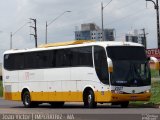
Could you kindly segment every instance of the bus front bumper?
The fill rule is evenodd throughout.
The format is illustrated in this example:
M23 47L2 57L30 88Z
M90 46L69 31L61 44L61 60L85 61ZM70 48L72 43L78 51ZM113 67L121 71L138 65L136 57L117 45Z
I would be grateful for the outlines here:
M98 102L112 102L127 101L148 101L150 98L151 97L151 93L147 93L135 94L121 94L109 92L104 92L103 94L99 92L98 94L98 92L96 93L95 94L95 100Z
M150 99L151 95L151 93L143 93L141 94L112 94L111 97L111 101L115 102L114 101L116 102L117 101L148 101Z

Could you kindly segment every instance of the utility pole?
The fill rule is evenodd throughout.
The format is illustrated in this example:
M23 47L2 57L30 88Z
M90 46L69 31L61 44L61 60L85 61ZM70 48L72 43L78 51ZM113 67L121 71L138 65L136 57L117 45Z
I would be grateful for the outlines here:
M160 48L160 33L159 20L159 5L158 0L156 0L156 2L152 0L145 0L147 1L151 1L154 5L155 10L156 8L157 20L157 40L158 48ZM160 68L159 70L159 77L160 75ZM159 63L160 65L160 62Z
M107 5L103 6L103 2L101 2L101 17L102 29L102 41L104 41L104 32L103 19L103 11L105 7L109 5L112 1L113 0L110 0Z
M143 33L144 41L144 46L146 50L147 48L147 44L146 35L145 28L142 29Z
M159 7L158 0L156 0L156 6L155 7L157 15L157 32L158 44L158 48L160 48L160 33L159 20Z
M48 28L47 30L48 26L47 21L46 22L46 33L45 37L46 35L45 44L47 44L47 34Z
M29 35L33 35L35 39L35 46L37 49L37 23L36 19L34 19L30 18L30 21L31 19L34 23L34 26L29 26L32 27L34 29L35 33L36 34L31 34Z
M11 31L10 36L10 49L12 49L12 36L13 36Z
M152 0L145 0L147 1L151 1L154 5L155 10L156 8L157 20L157 40L158 48L160 48L160 32L159 19L159 5L158 0L156 0L156 2Z
M104 7L103 6L103 2L101 2L101 15L102 27L102 41L104 41L104 34L103 21L103 11Z

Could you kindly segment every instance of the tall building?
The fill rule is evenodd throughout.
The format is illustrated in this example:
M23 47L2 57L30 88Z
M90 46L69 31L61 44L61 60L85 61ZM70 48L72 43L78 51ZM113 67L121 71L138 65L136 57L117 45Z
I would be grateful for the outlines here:
M134 30L134 32L126 34L125 39L126 37L126 41L131 42L133 42L141 44L145 46L145 49L147 45L146 44L146 38L144 34L142 34L138 33L138 30Z
M94 40L101 41L102 39L102 31L96 24L92 23L87 23L89 24L81 24L81 30L79 31L75 31L75 39L78 40ZM104 40L107 41L114 41L114 29L104 29Z

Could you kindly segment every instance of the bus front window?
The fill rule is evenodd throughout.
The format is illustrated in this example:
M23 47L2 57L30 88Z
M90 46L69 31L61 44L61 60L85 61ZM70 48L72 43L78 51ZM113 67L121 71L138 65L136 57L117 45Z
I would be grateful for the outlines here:
M151 80L150 71L147 59L144 48L143 47L135 46L108 46L110 47L107 47L108 58L109 56L112 60L113 64L113 71L111 79L111 84L117 86L129 86L127 87L136 86L146 86L151 84Z
M104 48L99 46L94 46L94 59L95 69L98 77L101 82L105 84L109 84L109 78L108 67L106 53Z

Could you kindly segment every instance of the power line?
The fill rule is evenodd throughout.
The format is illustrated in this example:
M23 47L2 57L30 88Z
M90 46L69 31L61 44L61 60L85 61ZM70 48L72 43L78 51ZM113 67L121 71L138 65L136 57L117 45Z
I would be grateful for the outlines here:
M97 4L92 5L92 7L88 7L83 9L79 11L76 11L74 10L76 14L78 13L86 12L86 11L91 9L92 8L100 6L99 5L99 3L95 3ZM79 15L80 14L78 14L78 15Z
M141 12L138 12L137 11L135 13L130 14L119 19L115 20L109 23L107 23L107 25L113 24L116 23L117 24L119 21L122 21L131 17L134 17L135 15L138 15L142 13L145 12L144 10L145 10L145 8L144 9L137 10ZM62 25L60 28L57 29L62 29L63 27ZM72 24L70 24L68 26L71 26ZM117 21L118 21L118 22ZM116 23L117 22L117 23ZM65 25L64 26L65 26Z
M117 21L119 21L117 22L122 21L131 17L135 17L133 16L143 13L141 12L145 12L146 11L142 11L146 8L139 10L134 13L128 15L116 20L109 23L106 25L116 23Z
M133 5L138 2L141 2L137 0L137 1L134 0L125 5L114 10L119 10ZM95 19L93 18L100 19L100 14L98 14L98 16L91 17L91 18L85 20L88 21ZM107 4L108 5L111 1ZM80 19L83 20L84 22L84 19ZM113 0L113 2L114 2L114 1ZM100 7L100 4L99 5ZM108 11L107 10L107 12L108 12Z
M27 22L16 31L11 35L13 36L14 35L19 31L30 22Z
M108 6L112 1L113 0L109 1L105 6L102 7L104 8Z
M129 3L124 5L124 6L117 8L116 10L124 9L125 8L133 5L138 2L141 2L138 0L136 1L134 0L130 2Z

